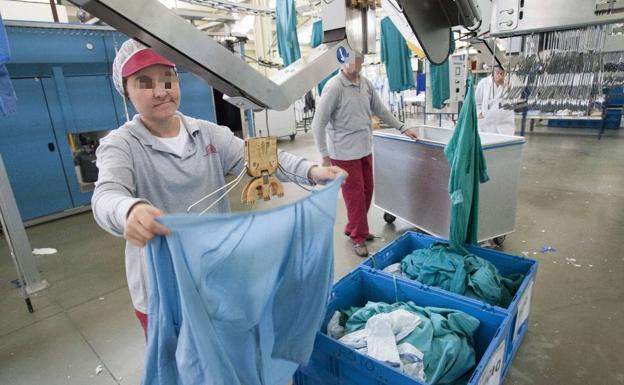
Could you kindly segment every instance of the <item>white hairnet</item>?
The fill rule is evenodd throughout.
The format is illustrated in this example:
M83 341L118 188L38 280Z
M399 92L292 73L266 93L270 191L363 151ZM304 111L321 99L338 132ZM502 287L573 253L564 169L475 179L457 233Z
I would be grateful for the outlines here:
M121 45L114 59L112 69L113 83L117 91L124 97L123 79L122 74L122 69L126 62L136 53L144 49L148 49L146 46L133 39L129 39Z

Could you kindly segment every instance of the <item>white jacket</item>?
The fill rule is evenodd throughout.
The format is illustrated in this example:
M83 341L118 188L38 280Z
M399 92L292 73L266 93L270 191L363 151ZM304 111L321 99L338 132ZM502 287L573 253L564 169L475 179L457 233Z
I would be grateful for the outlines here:
M515 118L513 110L507 110L499 108L500 98L504 87L495 85L492 75L479 81L475 93L479 130L482 132L489 132L510 135L514 135L515 129Z

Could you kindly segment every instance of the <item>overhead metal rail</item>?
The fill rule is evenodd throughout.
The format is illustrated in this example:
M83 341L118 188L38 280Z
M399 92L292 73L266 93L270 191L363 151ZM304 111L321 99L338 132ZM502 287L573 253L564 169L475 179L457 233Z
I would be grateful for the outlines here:
M225 0L181 0L187 3L205 6L230 12L235 12L241 14L260 16L271 17L275 18L276 14L275 9L255 6L253 5L242 3L238 3Z
M140 41L174 62L186 68L226 95L230 102L242 108L284 110L336 69L344 61L350 52L374 53L376 30L375 16L376 0L337 0L322 3L324 42L305 57L291 64L269 79L244 62L158 1L154 0L70 0L75 4L127 35ZM398 0L398 4L416 35L430 62L438 64L444 62L449 54L451 27L458 25L472 26L480 21L480 16L473 0L422 0L418 1ZM266 15L267 9L221 0L187 0L208 5L230 7L229 10L244 9Z

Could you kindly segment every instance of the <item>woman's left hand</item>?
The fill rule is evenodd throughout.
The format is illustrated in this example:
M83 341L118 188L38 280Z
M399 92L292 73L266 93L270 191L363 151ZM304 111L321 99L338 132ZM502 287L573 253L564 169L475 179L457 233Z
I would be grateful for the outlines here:
M408 129L403 132L404 136L405 135L412 139L416 140L418 139L418 135L416 131L413 129Z
M324 167L322 166L313 166L309 172L309 178L313 181L318 184L323 184L329 181L334 180L340 176L343 175L345 179L348 177L348 173L344 170L339 167L335 166Z

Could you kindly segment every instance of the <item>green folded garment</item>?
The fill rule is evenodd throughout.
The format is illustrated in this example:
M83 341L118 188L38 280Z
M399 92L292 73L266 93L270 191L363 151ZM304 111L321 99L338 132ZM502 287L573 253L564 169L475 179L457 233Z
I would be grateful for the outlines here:
M401 262L401 271L410 278L424 284L436 287L505 308L509 306L524 277L522 274L513 274L504 278L493 264L484 259L472 254L460 255L456 253L449 247L445 245L435 245L428 249L418 249L404 258Z

